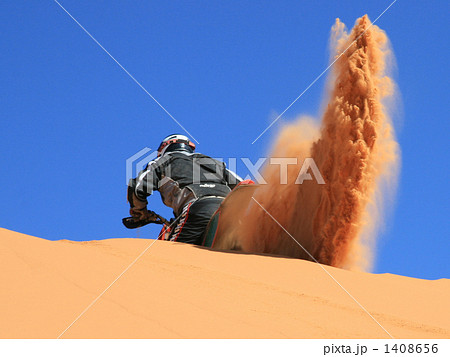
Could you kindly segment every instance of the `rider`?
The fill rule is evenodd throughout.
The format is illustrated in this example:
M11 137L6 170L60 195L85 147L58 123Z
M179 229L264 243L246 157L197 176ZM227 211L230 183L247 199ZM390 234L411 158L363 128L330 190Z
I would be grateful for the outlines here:
M148 219L150 215L147 209L147 197L155 190L159 191L164 204L172 208L174 212L175 218L169 240L187 243L202 244L202 236L210 219L227 195L242 180L238 175L227 169L224 163L202 154L195 152L195 144L189 140L186 136L178 134L172 134L163 139L157 151L157 158L149 163L146 167L135 179L131 179L128 185L128 201L130 205L130 213L136 221Z

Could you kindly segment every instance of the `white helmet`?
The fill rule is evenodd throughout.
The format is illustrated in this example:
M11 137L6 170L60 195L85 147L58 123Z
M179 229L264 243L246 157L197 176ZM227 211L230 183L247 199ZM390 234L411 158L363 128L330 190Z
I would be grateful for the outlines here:
M157 152L158 152L157 156L159 157L163 155L167 152L176 151L184 151L193 152L195 149L195 144L189 140L189 138L183 135L179 134L172 134L163 139L163 140L158 148Z

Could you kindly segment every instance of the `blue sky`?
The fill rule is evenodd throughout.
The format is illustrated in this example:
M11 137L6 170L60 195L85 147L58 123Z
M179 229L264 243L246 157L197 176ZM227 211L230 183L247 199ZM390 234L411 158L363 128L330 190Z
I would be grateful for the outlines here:
M49 239L85 240L136 236L136 232L122 228L121 218L127 215L125 176L125 159L145 147L156 148L163 136L180 130L177 124L91 40L53 0L41 1L2 1L0 5L1 53L0 162L3 172L0 179L3 200L0 209L0 226L6 228ZM275 112L280 113L327 67L329 31L337 16L351 28L356 19L367 12L373 21L392 1L227 1L88 1L60 0L61 4L199 141L198 150L214 157L247 157L254 159L265 154L281 123L276 125L253 146L252 141L270 122ZM398 0L377 22L391 40L397 61L396 77L402 96L403 109L397 120L397 132L402 151L402 169L395 207L378 241L375 272L386 272L431 279L450 277L449 259L448 124L448 1L427 2ZM285 114L284 122L302 114L318 116L325 82L325 75ZM157 194L149 199L153 208L169 217L170 210L162 205ZM146 227L140 231L141 237L155 237L160 227Z

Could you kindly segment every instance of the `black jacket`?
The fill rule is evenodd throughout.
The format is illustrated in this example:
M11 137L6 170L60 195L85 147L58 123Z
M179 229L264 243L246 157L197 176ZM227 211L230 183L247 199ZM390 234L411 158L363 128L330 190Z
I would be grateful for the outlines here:
M166 154L149 163L145 169L138 174L137 178L130 180L128 194L128 199L133 208L133 199L137 199L143 203L147 204L146 198L155 190L160 192L164 204L172 208L176 216L180 214L184 206L188 203L199 198L207 196L212 196L225 197L242 179L234 173L226 168L225 164L208 156L198 153L190 153L182 151L175 151Z

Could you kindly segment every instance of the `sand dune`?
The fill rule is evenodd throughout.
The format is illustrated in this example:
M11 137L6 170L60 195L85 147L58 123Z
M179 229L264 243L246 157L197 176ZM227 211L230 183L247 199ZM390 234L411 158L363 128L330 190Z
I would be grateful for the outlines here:
M64 333L63 338L388 338L387 333L342 290L324 271L320 265L297 259L214 251L184 244L157 241L89 310ZM53 242L0 228L0 338L57 338L104 289L153 241L133 239L112 239L100 241L78 242L63 240ZM427 281L388 274L380 275L352 272L326 266L327 271L355 297L392 336L399 338L450 338L450 280Z

